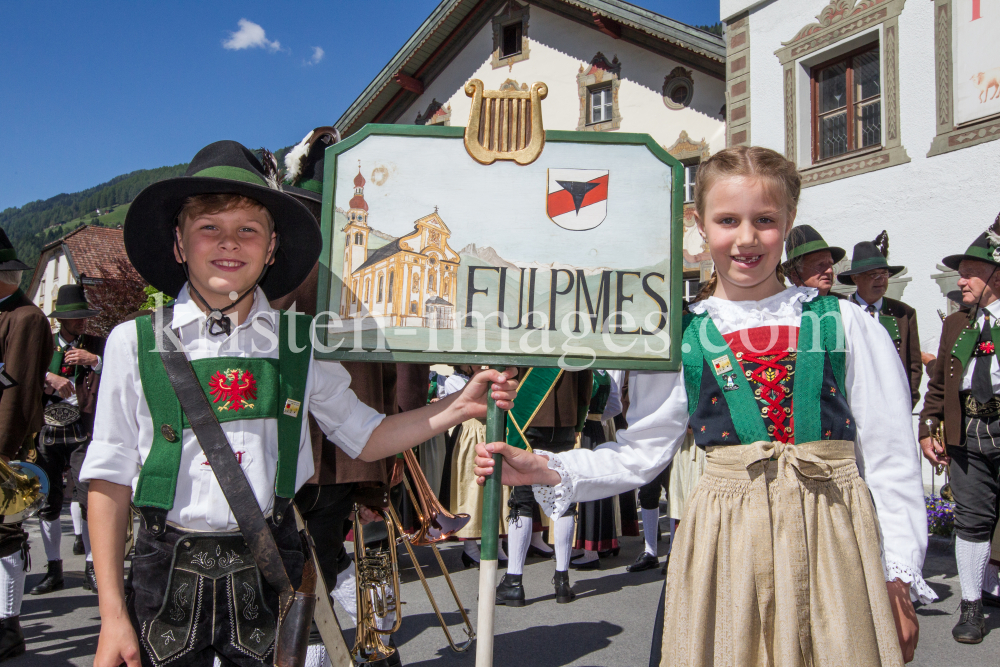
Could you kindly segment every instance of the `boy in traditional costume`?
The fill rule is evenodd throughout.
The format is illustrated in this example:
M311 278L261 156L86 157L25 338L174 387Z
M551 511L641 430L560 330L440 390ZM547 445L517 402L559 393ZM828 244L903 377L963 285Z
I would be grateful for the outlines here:
M312 359L309 317L274 311L267 303L295 289L313 268L321 246L320 230L307 208L280 189L272 156L267 170L250 151L233 141L211 143L194 157L185 175L149 186L133 200L125 225L125 243L131 262L150 284L176 299L173 306L116 327L107 341L94 436L80 477L91 482L89 501L92 540L102 623L95 663L97 667L179 664L208 666L218 654L225 665L289 664L286 650L300 660L308 631L308 613L295 616L297 604L307 611L312 569L290 507L295 492L315 472L306 415L353 457L379 461L471 417L484 415L487 390L507 410L515 393L514 372L483 371L458 397L388 418L360 403L349 387L349 376L339 364ZM134 488L134 503L142 516L127 586L123 587L124 535Z
M502 453L504 484L532 484L538 501L549 516L560 516L571 503L612 495L648 482L670 462L690 425L697 445L707 450L707 463L679 526L668 573L661 663L665 666L754 665L788 667L856 665L897 667L912 656L918 632L910 594L927 602L936 597L920 575L928 536L920 467L911 426L909 387L884 328L860 310L810 288L785 288L779 268L783 242L793 227L801 181L794 164L770 149L741 147L722 150L700 166L696 188L697 221L717 267L708 298L692 304L684 319L682 372L630 372L629 428L595 451L577 450L556 454L520 451L503 444L478 445L477 476L493 472L492 452Z

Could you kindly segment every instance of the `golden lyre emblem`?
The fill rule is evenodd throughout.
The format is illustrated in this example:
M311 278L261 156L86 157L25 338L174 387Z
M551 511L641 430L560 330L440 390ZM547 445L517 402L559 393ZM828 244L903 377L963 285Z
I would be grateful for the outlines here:
M538 158L544 146L545 137L542 123L541 102L548 94L547 84L536 81L529 90L495 90L485 91L481 80L473 79L466 84L465 93L473 98L469 120L464 137L465 147L472 158L480 163L488 165L497 160L512 160L522 165L530 164Z

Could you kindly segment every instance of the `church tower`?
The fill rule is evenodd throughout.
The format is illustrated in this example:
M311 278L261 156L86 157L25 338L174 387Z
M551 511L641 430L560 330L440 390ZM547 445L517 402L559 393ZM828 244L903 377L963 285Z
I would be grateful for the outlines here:
M358 300L360 296L362 286L356 284L351 274L366 261L369 229L367 222L368 212L368 205L364 198L363 192L366 181L361 172L360 160L359 171L354 180L354 194L349 203L349 209L347 213L348 223L344 228L345 236L345 252L343 278L345 291L342 300L341 314L345 317L358 310Z

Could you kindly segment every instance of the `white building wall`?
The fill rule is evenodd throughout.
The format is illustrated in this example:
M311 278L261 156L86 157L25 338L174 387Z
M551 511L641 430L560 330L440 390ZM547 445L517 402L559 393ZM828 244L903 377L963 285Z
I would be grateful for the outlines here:
M856 242L873 239L883 228L888 231L890 242L889 263L906 265L910 280L902 298L917 310L922 349L936 355L941 326L937 310L947 311L947 301L931 275L940 273L937 265L944 256L963 252L973 239L994 221L1000 208L994 185L1000 169L1000 142L990 142L926 158L936 133L936 113L933 3L925 0L907 0L899 17L900 133L911 162L803 189L796 221L816 227L829 243L851 251ZM813 22L829 0L773 0L750 7L751 77L751 134L753 143L785 153L783 71L775 53L803 27ZM746 0L721 0L724 18L752 4ZM930 484L931 467L925 462L925 482ZM804 91L800 85L798 93L800 103ZM809 118L800 111L798 119Z
M946 301L932 275L940 272L936 266L945 255L963 252L970 242L994 220L1000 210L1000 200L994 192L995 175L1000 171L1000 143L992 142L926 158L936 131L933 2L907 0L899 19L900 85L900 133L911 162L803 189L797 221L815 226L831 244L851 250L856 242L873 239L883 228L888 230L890 241L890 263L906 265L911 280L902 298L917 310L923 349L936 354L941 325L936 310L946 310ZM751 134L754 144L785 152L782 69L774 53L827 6L828 0L775 0L754 7L750 13L751 49Z
M411 125L419 113L423 114L433 99L451 108L451 125L466 126L472 101L464 92L465 83L474 77L483 80L486 90L495 90L510 77L520 84L542 81L548 86L548 96L542 103L544 128L560 130L576 130L580 114L577 78L581 65L586 71L597 52L601 52L610 60L617 56L622 65L618 107L622 117L620 132L648 133L660 144L669 147L676 142L681 131L686 131L693 141L707 140L713 153L725 147L725 126L719 113L725 102L725 85L723 81L634 45L565 19L532 5L528 24L529 56L526 60L496 69L492 68L493 30L491 22L486 24L457 58L426 87L425 91L397 122ZM663 103L662 88L665 76L679 65L693 72L694 96L688 108L672 111Z

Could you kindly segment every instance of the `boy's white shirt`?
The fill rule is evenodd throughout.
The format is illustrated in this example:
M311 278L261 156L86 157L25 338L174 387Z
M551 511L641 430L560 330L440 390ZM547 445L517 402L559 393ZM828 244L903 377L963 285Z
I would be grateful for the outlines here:
M136 323L127 321L114 329L107 340L93 436L80 476L83 481L98 479L135 488L140 469L150 451L154 427L139 375ZM208 336L203 312L192 300L185 285L175 301L172 324L192 361L220 356L278 358L279 311L271 308L259 287L254 294L254 304L245 322L227 336ZM351 377L338 362L310 359L302 417L311 412L327 436L352 457L357 457L384 416L359 401L349 386ZM222 531L239 528L220 487L192 430L183 431L181 464L173 506L166 519L184 529ZM276 419L232 420L221 425L234 450L241 453L242 465L264 514L270 514L273 504L278 444ZM296 476L296 490L315 473L307 420L303 417Z

